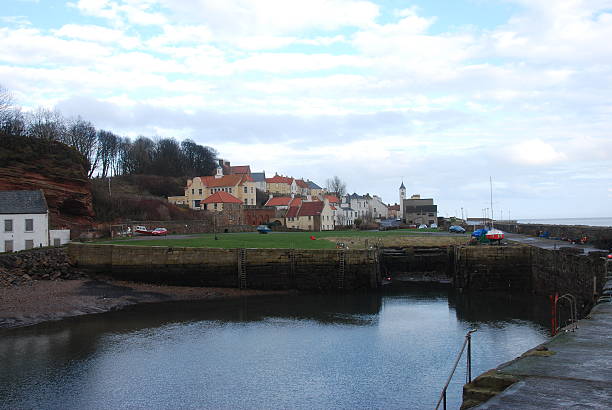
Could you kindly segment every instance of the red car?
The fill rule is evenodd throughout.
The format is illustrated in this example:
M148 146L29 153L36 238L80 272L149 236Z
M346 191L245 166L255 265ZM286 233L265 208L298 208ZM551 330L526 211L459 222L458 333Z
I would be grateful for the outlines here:
M151 235L156 236L166 236L168 232L166 228L161 227L157 227L159 228L155 228L152 232L151 230Z

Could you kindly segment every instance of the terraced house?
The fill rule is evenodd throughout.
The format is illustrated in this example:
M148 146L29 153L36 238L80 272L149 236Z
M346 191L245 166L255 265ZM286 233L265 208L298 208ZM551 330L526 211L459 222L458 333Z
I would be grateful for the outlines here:
M285 225L289 228L306 230L311 231L315 231L334 230L335 226L335 216L336 208L330 205L329 201L326 199L323 201L302 202L299 206L293 206L288 209L285 219L286 221Z
M169 197L167 201L177 204L186 204L193 210L208 209L208 203L214 204L214 202L208 201L209 203L202 202L216 193L221 192L231 195L222 195L225 201L231 200L231 203L238 203L231 198L233 197L240 201L241 204L247 206L256 206L256 190L255 183L249 174L243 174L223 175L222 167L218 167L216 175L212 176L202 176L187 180L187 184L184 196Z

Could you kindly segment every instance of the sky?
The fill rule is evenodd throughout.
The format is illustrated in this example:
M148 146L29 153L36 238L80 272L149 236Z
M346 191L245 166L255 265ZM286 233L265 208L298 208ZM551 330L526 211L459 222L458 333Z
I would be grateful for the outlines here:
M435 198L441 216L483 216L483 209L491 207L489 177L493 179L494 218L612 217L612 0L419 0L1 0L0 19L0 85L11 91L17 103L28 111L40 106L58 109L67 117L80 115L98 127L126 136L189 138L215 149L234 165L250 164L252 170L311 179L322 186L335 174L345 181L349 192L378 194L388 203L399 202L398 189L403 180L409 194Z

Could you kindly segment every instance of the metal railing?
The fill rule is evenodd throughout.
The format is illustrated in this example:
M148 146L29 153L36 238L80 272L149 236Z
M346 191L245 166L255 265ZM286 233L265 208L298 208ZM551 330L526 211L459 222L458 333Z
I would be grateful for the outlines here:
M467 351L466 372L467 370L466 379L467 383L470 383L472 380L471 365L471 337L472 333L476 332L476 329L471 329L473 330L468 331L465 337L465 339L461 348L454 363L453 367L447 380L443 388L439 399L436 405L435 409L437 410L440 406L441 402L443 405L443 409L446 410L447 406L447 391L448 387L457 368L459 362L467 346Z

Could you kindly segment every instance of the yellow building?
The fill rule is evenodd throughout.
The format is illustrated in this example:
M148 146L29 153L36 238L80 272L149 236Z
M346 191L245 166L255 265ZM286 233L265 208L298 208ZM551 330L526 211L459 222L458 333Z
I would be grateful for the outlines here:
M285 217L286 223L287 228L299 229L309 231L313 231L334 230L335 226L335 208L329 204L329 200L321 201L302 202L300 206L296 206L290 207Z
M298 187L295 179L291 177L287 177L276 175L271 178L266 178L266 189L268 193L273 193L286 195L297 194L298 192Z
M204 209L202 202L210 196L218 192L225 192L239 199L243 205L252 206L256 206L256 192L255 183L249 175L223 175L222 168L218 166L216 176L208 176L196 177L187 181L187 186L185 189L185 195L181 197L168 197L169 202L177 204L186 204L192 209Z

